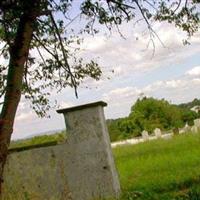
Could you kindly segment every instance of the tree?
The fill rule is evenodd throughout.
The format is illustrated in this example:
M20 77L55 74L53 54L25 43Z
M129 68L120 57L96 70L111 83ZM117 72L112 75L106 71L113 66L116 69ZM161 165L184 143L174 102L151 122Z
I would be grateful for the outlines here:
M50 89L55 88L59 91L68 86L74 88L77 96L77 88L83 79L88 76L98 80L102 74L98 64L93 61L86 63L76 57L77 48L70 48L71 44L80 44L80 39L69 30L67 25L74 21L68 17L69 8L73 5L74 0L2 0L0 3L0 39L2 44L1 55L9 63L0 65L0 99L3 99L2 103L2 109L0 115L0 193L3 180L3 170L6 160L16 112L21 96L31 100L33 108L39 116L44 116L50 107L48 97ZM138 12L146 24L150 34L150 40L153 44L153 38L158 37L151 25L151 20L168 21L183 29L190 36L198 29L199 17L198 10L195 8L199 1L194 0L189 3L187 0L183 1L157 1L121 0L83 0L80 7L80 11L87 21L85 28L80 32L93 34L99 32L94 27L97 21L101 24L106 26L109 30L115 25L120 32L119 27L124 21L128 22L134 19Z
M184 126L186 122L190 122L194 120L197 116L195 112L191 111L188 109L183 109L176 105L172 105L167 101L163 99L161 100L156 99L151 97L151 98L144 97L143 99L138 99L134 105L132 106L130 116L129 114L129 119L131 119L134 123L139 122L140 126L143 130L147 130L151 132L157 127L164 130L169 129L176 128Z

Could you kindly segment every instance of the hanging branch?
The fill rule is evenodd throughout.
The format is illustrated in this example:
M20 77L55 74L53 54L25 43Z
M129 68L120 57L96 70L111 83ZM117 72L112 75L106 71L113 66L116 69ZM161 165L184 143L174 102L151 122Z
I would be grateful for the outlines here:
M162 46L165 47L164 43L162 41L156 32L152 27L147 17L146 17L142 7L141 6L138 1L139 0L133 0L133 3L134 1L141 14L143 19L147 25L147 27L149 31L150 38L147 46L149 46L150 43L152 43L153 47L153 54L154 56L155 48L155 43L153 37L154 39L154 36L158 39ZM109 5L111 3L113 3L118 5L120 10L127 16L127 12L128 11L124 12L124 8L122 7L125 7L133 10L137 9L135 7L121 2L117 2L116 0L107 0L108 6L110 11L112 11ZM151 7L153 6L155 8L150 2L146 0L145 2L147 2Z
M72 84L75 90L75 95L78 99L77 86L77 84L74 76L71 71L68 61L67 56L65 52L65 50L62 40L58 27L56 23L52 14L51 12L50 14L49 14L53 25L55 28L56 33L59 40L59 41L61 48L61 49L65 63L68 70L68 72L70 75Z
M47 66L44 58L39 48L38 47L37 45L36 47L37 51L39 55L43 62L44 66Z
M158 9L153 5L155 4L148 1L149 0L144 0L144 2L145 2L150 6L156 11L158 11ZM181 1L182 0L180 0L180 1Z
M69 74L69 71L62 63L59 59L57 55L51 52L45 45L44 43L43 45L43 43L37 36L33 34L33 38L45 49L43 50L47 50L45 51L50 54L56 61L58 64L59 62L60 67L61 65ZM44 60L44 57L43 58Z
M123 39L126 39L121 32L119 27L115 18L116 18L116 15L114 14L110 5L108 1L108 6L111 13L114 19L115 24L118 32ZM124 13L128 16L126 17L129 17L128 13L121 7L119 8L121 8L123 12L126 12Z
M181 4L182 0L179 0L177 7L174 9L173 14L175 14L175 13L179 8Z
M125 4L121 2L119 2L115 0L107 0L107 3L110 3L111 2L116 4L121 7L122 6L132 9L134 9L136 8L130 5L126 4Z

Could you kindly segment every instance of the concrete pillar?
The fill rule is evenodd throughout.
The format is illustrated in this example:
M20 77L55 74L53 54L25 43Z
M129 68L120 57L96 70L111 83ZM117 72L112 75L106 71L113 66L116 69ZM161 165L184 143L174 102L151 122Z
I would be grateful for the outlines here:
M64 114L67 132L68 133L66 146L68 155L67 158L62 158L67 160L67 167L65 173L67 178L68 188L72 200L91 200L95 199L118 198L120 191L120 185L117 172L115 166L110 143L108 132L104 115L103 107L107 105L105 102L100 101L93 103L70 108L59 110L56 112Z

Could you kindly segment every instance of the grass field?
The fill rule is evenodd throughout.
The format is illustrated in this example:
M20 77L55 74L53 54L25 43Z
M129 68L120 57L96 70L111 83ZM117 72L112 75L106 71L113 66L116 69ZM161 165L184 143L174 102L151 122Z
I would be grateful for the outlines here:
M65 142L66 138L66 132L64 131L58 133L50 135L46 135L36 136L32 138L20 140L12 141L9 147L10 150L20 149L24 150L23 149L34 147L32 148L39 146L51 146L53 144L57 144Z
M144 200L200 200L200 135L185 134L185 135L177 136L169 140L159 140L151 141L130 146L119 147L114 149L114 153L117 167L119 172L121 185L123 192L122 200L134 200L132 199Z

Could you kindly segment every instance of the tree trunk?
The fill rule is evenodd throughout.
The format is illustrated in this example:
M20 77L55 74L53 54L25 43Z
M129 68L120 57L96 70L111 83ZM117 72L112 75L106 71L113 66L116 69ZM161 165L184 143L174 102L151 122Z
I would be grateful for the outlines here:
M21 97L22 85L24 72L24 68L28 55L34 27L34 23L36 19L36 17L33 13L29 12L24 12L21 16L18 26L18 28L15 39L13 43L10 48L10 56L9 67L7 77L6 94L5 92L4 102L0 116L0 197L2 193L3 171L5 164L6 160L11 136L13 129L14 120L19 102Z

